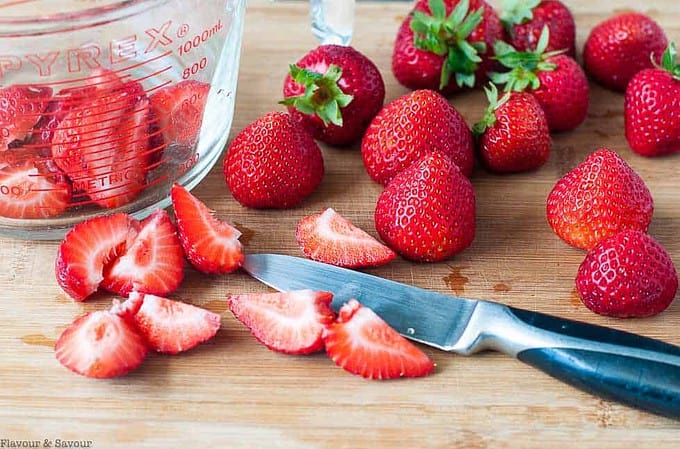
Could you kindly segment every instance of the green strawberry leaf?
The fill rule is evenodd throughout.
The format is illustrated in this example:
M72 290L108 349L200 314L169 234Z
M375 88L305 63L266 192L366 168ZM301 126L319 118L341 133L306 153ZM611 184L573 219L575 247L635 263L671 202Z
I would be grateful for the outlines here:
M670 42L668 46L662 56L661 63L661 68L671 74L675 79L680 80L680 63L676 64L677 54L677 50L674 42ZM652 61L655 55L651 55Z
M446 17L446 5L443 0L429 0L427 4L432 14L427 14L421 11L412 12L410 27L414 34L414 46L419 49L430 52L445 58L440 75L440 89L446 87L453 76L459 86L474 86L475 80L474 74L481 60L480 54L486 53L486 46L484 42L469 42L468 38L483 21L484 7L472 12L469 11L469 0L461 0L453 9L450 14Z
M342 78L342 70L339 66L331 64L324 75L292 64L290 68L290 74L292 79L305 87L305 91L302 95L288 97L279 102L280 104L293 107L304 114L318 116L326 127L330 123L340 127L343 123L341 109L350 104L353 99L352 95L345 94L338 85L338 81Z
M517 25L525 23L533 19L533 11L541 2L541 0L501 0L502 7L501 20L502 24L509 30L514 29L514 25Z
M511 93L507 91L499 100L498 95L498 91L496 85L490 82L489 87L484 87L489 104L481 120L472 126L472 131L475 136L478 136L484 133L487 129L495 124L496 120L495 112L504 104L509 100Z

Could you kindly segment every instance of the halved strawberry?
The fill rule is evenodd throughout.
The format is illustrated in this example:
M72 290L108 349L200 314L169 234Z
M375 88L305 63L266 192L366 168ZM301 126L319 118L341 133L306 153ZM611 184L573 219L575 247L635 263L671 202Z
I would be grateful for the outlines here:
M55 169L51 171L47 164L41 164L41 158L34 160L25 160L14 165L4 165L0 170L0 216L9 218L24 219L36 219L54 217L65 211L71 198L71 187L63 175ZM6 152L15 152L13 149Z
M208 207L185 188L178 184L173 184L171 191L171 197L180 240L186 256L190 263L201 272L209 274L220 274L232 272L242 265L244 258L243 248L239 240L241 233L227 222L217 219Z
M151 293L159 295L165 295L177 289L183 278L184 260L179 240L174 226L166 210L157 210L143 220L133 241L127 244L123 253L104 268L101 286L105 289L123 296L127 296L134 290L144 293Z
M319 351L323 348L322 334L324 327L333 322L335 315L330 306L332 299L332 294L327 292L308 290L299 290L286 292L227 295L230 310L238 320L248 327L255 338L270 349L279 352L291 354L307 354Z
M124 375L138 367L146 357L148 349L141 336L130 321L114 312L107 310L91 312L75 320L60 336L55 346L55 356L60 363L70 370L81 375L94 378L110 378Z
M149 346L157 352L175 354L191 349L215 336L221 325L221 319L220 315L190 304L172 300L150 294L143 294L133 291L130 295L130 300L137 300L137 296L143 296L142 305L134 316L134 320L137 327Z
M339 214L333 208L327 208L323 212L304 217L298 224L295 235L297 241L305 255L312 259L330 264L351 268L357 268L382 265L391 261L396 257L396 253L386 246Z
M194 80L185 80L173 85L162 88L150 96L152 109L159 120L161 130L168 144L172 143L183 146L193 146L196 142L202 123L204 110L210 88L210 84Z
M341 307L337 321L328 326L322 334L328 356L339 366L352 373L371 379L389 379L403 377L420 377L432 372L435 365L427 355L399 334L370 309L363 306L353 298Z
M66 234L59 247L56 260L56 275L58 283L67 294L77 301L83 301L97 290L104 278L103 273L106 265L119 255L123 253L136 237L140 227L139 222L126 214L118 213L113 215L96 217L77 224Z
M0 134L0 148L7 148L9 144L16 140L23 140L40 118L42 113L47 107L52 94L52 89L48 87L42 87L26 85L12 85L0 89Z

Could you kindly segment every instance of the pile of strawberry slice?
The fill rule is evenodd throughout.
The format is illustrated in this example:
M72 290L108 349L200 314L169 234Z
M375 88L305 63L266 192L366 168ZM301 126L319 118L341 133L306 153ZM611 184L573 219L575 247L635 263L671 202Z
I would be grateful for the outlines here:
M156 168L173 158L173 154L164 154L166 148L179 146L192 148L196 141L210 84L189 80L163 87L148 96L140 82L106 69L95 69L82 86L63 88L55 93L51 87L12 85L0 89L0 126L3 130L0 140L0 183L5 191L0 196L0 217L19 219L41 219L55 217L75 208L88 205L106 209L114 209L133 202L145 188L164 180L153 174Z

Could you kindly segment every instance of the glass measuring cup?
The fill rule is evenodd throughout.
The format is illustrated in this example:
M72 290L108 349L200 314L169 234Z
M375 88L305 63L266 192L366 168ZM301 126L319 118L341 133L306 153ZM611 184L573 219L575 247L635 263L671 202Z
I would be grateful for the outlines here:
M353 33L355 0L310 0L310 9L312 32L313 34L321 44L326 44L349 45L351 41Z
M231 128L239 63L245 0L103 0L92 2L77 0L17 0L0 5L0 234L33 239L59 239L70 227L86 218L116 212L128 212L141 219L155 209L169 205L168 190L174 181L192 189L208 172L221 156Z

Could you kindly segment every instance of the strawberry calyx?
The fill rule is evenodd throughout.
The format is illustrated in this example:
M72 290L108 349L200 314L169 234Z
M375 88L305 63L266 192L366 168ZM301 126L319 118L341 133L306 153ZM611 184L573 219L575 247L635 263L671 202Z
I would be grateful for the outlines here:
M495 111L499 109L504 104L509 100L511 93L507 91L500 99L498 96L498 90L494 83L489 83L489 87L484 87L489 104L481 120L472 126L472 131L475 136L483 134L486 130L494 125L496 120Z
M305 87L305 92L300 95L285 98L278 103L287 106L292 106L302 113L317 116L322 120L326 127L330 123L341 127L343 123L341 109L347 106L353 100L353 96L344 93L338 85L338 81L342 78L342 70L338 65L330 64L327 71L323 74L291 64L290 69L290 74L293 80Z
M661 64L660 68L668 72L675 80L680 80L680 63L676 63L677 49L674 42L670 42L668 46L662 55ZM650 55L651 59L655 66L657 65L654 59L654 55Z
M486 44L482 42L468 42L467 38L479 26L483 19L484 7L469 13L469 0L461 0L447 17L446 12L446 7L443 0L429 0L428 5L432 14L429 15L422 11L413 11L410 26L414 33L414 47L445 57L440 78L440 89L444 88L449 82L453 74L458 87L473 87L475 83L475 71L482 60L479 54L486 53Z
M498 41L494 44L495 58L504 66L510 70L502 73L494 72L489 74L490 79L496 84L505 85L504 91L524 91L529 87L533 90L540 88L540 81L538 75L541 72L554 70L556 65L548 61L550 58L566 52L566 49L546 52L549 41L549 30L547 26L544 26L534 51L519 52L512 46L502 41Z
M523 24L533 19L533 10L540 4L542 0L501 0L502 6L502 12L500 18L502 24L508 33L513 34L514 32L514 26Z

